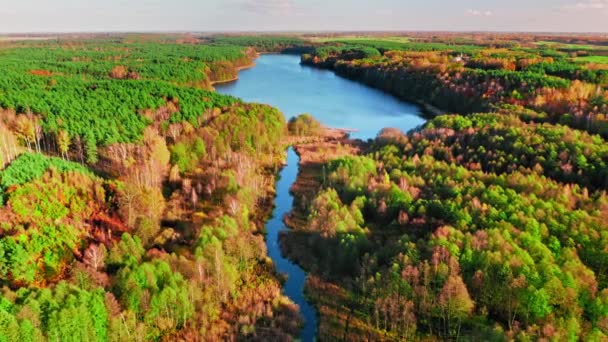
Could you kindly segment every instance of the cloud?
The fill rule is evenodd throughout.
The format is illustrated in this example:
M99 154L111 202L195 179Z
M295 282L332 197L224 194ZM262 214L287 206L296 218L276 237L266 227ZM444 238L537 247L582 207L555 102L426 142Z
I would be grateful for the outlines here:
M608 0L589 0L582 2L578 2L574 4L570 5L566 5L562 7L562 9L571 10L595 10L608 9Z
M236 5L241 9L248 12L259 14L279 14L283 15L300 13L301 9L291 0L242 0Z
M465 12L469 15L472 16L484 16L486 17L493 16L493 12L489 10L481 10L473 9L469 9Z

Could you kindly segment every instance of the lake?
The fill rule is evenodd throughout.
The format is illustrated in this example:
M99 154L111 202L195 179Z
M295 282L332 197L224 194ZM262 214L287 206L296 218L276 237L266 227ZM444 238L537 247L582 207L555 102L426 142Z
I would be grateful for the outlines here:
M302 113L309 113L325 125L334 128L345 128L359 130L351 137L364 139L373 138L382 128L393 127L407 131L424 123L420 107L400 100L390 94L338 76L331 71L300 65L300 57L296 55L274 55L261 55L256 61L256 67L240 71L239 81L215 85L218 92L241 98L246 101L268 104L280 109L288 119Z
M383 92L335 75L332 71L318 69L300 65L300 57L293 55L262 55L256 61L256 66L239 72L239 80L229 83L216 85L216 90L220 93L232 95L246 101L268 104L278 108L289 118L302 113L310 113L326 126L337 128L346 128L358 130L350 136L354 138L366 139L375 137L382 128L393 127L406 131L417 127L425 122L418 106L400 100ZM306 299L303 293L306 277L305 271L282 255L278 238L280 233L287 230L283 220L284 216L292 211L293 197L289 191L297 177L299 158L291 147L287 154L287 163L280 173L276 186L275 206L271 218L266 224L266 242L268 253L278 272L287 275L287 280L283 287L283 293L298 305L305 321L300 337L304 341L315 341L318 320L316 311Z

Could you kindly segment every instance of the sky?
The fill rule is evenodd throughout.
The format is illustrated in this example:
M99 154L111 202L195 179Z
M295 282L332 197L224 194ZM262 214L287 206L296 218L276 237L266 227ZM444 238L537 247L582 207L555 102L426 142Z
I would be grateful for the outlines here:
M159 31L417 31L518 31L553 32L599 32L608 33L608 0L0 0L0 33L42 32Z

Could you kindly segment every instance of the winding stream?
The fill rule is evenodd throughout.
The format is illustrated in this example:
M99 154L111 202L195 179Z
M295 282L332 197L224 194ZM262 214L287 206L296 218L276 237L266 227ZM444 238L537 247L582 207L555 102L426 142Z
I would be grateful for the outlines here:
M288 278L283 287L283 292L295 303L299 306L301 313L305 320L305 325L302 331L301 337L303 341L313 341L316 335L317 323L317 318L316 311L306 299L303 292L306 278L306 274L303 269L283 256L279 244L279 236L280 232L288 229L285 225L283 220L285 216L291 212L294 199L289 190L297 178L299 158L292 147L288 149L287 163L280 173L279 178L276 184L277 194L275 198L275 207L271 218L266 225L266 242L269 256L272 260L278 272L283 274L287 274Z
M362 139L373 138L383 127L393 127L407 131L424 123L420 108L377 90L337 76L333 72L300 65L300 57L293 55L262 55L256 61L256 67L239 72L239 80L231 83L216 85L216 90L221 93L239 97L248 102L264 103L277 107L289 118L302 113L309 113L329 127L357 129L351 136ZM269 255L279 272L287 275L288 279L283 288L283 293L298 305L305 320L305 325L301 334L301 339L306 342L315 340L318 323L317 313L304 296L303 292L306 276L305 270L282 256L278 238L280 232L288 229L283 222L284 216L292 211L293 197L289 191L297 177L299 158L291 147L288 151L287 165L282 169L276 185L275 207L272 217L266 224L267 235L266 242Z

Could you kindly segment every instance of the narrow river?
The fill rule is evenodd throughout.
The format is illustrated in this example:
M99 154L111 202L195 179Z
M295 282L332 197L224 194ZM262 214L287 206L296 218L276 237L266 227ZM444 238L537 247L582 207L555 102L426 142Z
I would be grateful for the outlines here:
M306 299L303 292L306 278L306 274L303 269L283 256L279 244L279 233L287 229L283 220L285 216L291 212L293 203L293 197L289 191L292 185L297 180L299 157L292 148L288 148L287 164L280 173L279 178L276 184L277 193L275 199L275 208L273 212L272 217L266 224L266 242L269 256L272 260L278 272L289 275L285 284L284 283L283 291L291 300L299 306L301 313L305 320L305 325L301 337L303 341L313 341L316 335L317 323L317 318L316 311Z
M399 100L380 91L337 76L333 72L300 65L300 57L293 55L262 55L256 61L256 67L240 72L238 81L215 86L218 92L239 97L248 102L265 103L279 108L288 119L301 113L309 113L329 127L354 129L358 131L351 136L363 139L373 138L383 127L394 127L406 131L425 123L419 107ZM269 255L279 272L287 275L288 279L283 288L283 293L298 305L305 320L305 325L301 334L301 339L306 342L315 340L318 322L316 311L306 299L303 293L306 276L304 269L282 256L278 238L280 232L288 229L283 222L283 217L292 210L293 198L289 191L297 176L299 159L293 149L289 147L287 164L282 170L276 185L275 207L272 217L266 224L267 235L266 242Z

